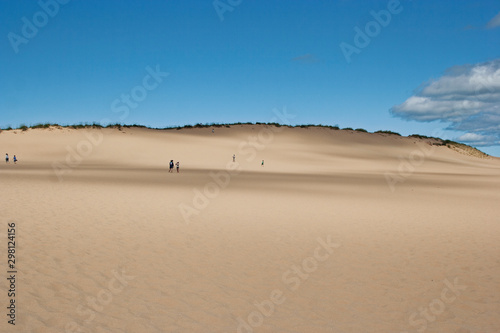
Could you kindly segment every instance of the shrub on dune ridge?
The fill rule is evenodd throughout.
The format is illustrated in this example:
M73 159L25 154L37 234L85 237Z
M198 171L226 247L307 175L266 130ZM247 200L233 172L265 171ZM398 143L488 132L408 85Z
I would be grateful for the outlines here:
M464 144L460 143L450 140L444 140L442 146L446 145L447 147L448 148L456 151L463 154L476 157L483 158L490 158L490 155L487 154L474 147Z
M429 136L416 134L411 134L413 135L408 136L408 138L416 138L424 140L426 139L431 140L435 140L444 144L444 142L447 140L444 140L438 137Z
M399 133L387 130L380 130L373 133L380 134L385 134L392 135L401 136L401 134L399 134Z
M123 127L130 128L147 128L147 127L143 125L133 124L131 125L123 125Z
M91 124L87 123L83 123L70 125L60 125L56 123L38 123L29 127L22 123L18 128L7 127L2 131L7 131L15 129L25 131L29 129L44 129L52 127L80 129L89 128L117 128L121 131L123 127L128 128L139 128L161 130L175 130L198 128L222 127L229 128L236 125L258 125L293 128L327 128L333 130L340 130L339 125L308 124L296 125L282 124L274 122L265 123L261 122L251 123L253 122L219 123L198 123L194 125L187 124L162 128L154 128L137 124L128 125L116 123L103 126L95 122ZM435 140L427 143L436 146L444 146L464 154L482 158L491 156L484 153L475 147L449 140L444 140L440 138L416 134L408 135L408 138L412 138L426 140ZM383 134L401 136L399 133L387 130L380 130L373 133L376 134ZM371 133L366 130L361 128L354 129L350 127L342 128L344 130L355 131L365 133Z
M122 124L118 123L114 124L109 124L104 128L117 128L119 130L123 129L122 128Z
M432 138L434 137L429 137L424 135L414 134L411 135L407 137L411 138L426 139ZM435 137L434 139L436 139Z
M46 129L52 127L60 127L60 125L56 123L52 124L53 123L39 123L32 126L30 126L30 128L35 129Z

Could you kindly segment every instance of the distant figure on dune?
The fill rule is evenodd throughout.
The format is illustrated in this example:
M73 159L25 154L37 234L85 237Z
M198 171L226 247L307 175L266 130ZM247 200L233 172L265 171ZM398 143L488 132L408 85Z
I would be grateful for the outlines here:
M261 165L263 168L264 164L264 160L263 159Z
M9 163L9 157L7 152L6 154L6 158L5 156L6 163Z
M179 168L180 164L178 160L176 163L176 168L178 174L179 172Z
M170 173L173 172L174 164L173 160L171 160L169 164L170 164L169 167L169 171Z
M15 154L13 157L13 161L15 165L17 162L17 158Z
M233 162L235 162L235 158L236 158L235 154L233 154Z
M212 129L212 133L214 133L214 129Z

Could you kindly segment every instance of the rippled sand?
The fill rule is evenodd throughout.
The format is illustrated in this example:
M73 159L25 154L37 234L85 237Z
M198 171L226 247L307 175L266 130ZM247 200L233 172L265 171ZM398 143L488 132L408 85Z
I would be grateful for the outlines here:
M0 163L0 202L2 262L7 263L7 223L15 222L17 235L16 326L8 325L6 315L0 325L0 332L391 332L414 332L495 333L500 327L500 159L477 159L419 139L316 128L275 128L254 125L225 128L188 129L163 131L140 129L53 129L1 132L0 148L19 159L18 165ZM180 162L180 173L168 173L168 161ZM0 297L6 314L8 284L6 280Z

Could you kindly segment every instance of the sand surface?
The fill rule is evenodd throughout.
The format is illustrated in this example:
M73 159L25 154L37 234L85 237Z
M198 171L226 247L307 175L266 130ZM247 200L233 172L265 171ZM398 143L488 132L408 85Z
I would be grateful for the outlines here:
M16 326L7 323L8 282L4 277L0 299L3 310L0 332L340 332L423 332L490 333L500 332L500 159L470 157L442 146L430 146L425 140L318 128L279 128L252 125L217 128L213 134L210 128L160 131L136 128L112 129L39 129L4 131L0 134L0 153L18 156L18 164L0 162L0 250L2 276L7 277L7 223L16 223ZM180 161L180 174L166 172L169 160Z

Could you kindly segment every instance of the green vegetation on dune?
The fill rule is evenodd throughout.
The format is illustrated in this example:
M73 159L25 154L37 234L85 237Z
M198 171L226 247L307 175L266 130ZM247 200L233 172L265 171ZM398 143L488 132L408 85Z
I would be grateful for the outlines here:
M399 133L387 130L380 130L373 133L380 134L385 134L392 135L401 136L401 134L399 134Z
M14 130L11 126L0 130L0 134L3 131L17 130L26 131L30 129L66 128L78 129L91 128L115 128L121 131L124 128L139 128L157 130L172 130L210 128L229 128L232 126L255 125L281 127L294 128L322 128L334 130L340 130L339 126L334 126L318 124L287 125L274 122L265 123L259 122L213 123L199 123L192 125L175 126L160 128L154 128L136 124L129 125L117 123L104 126L95 122L91 124L87 123L83 123L70 125L60 125L56 123L39 123L29 126L23 124ZM407 137L423 140L433 140L427 144L439 146L446 146L451 149L467 155L483 158L489 157L489 155L474 147L450 140L444 140L440 138L416 134L413 134ZM379 130L372 133L375 134L385 134L403 137L399 133L387 130ZM341 130L355 131L365 133L371 133L362 128L355 129L347 127Z

